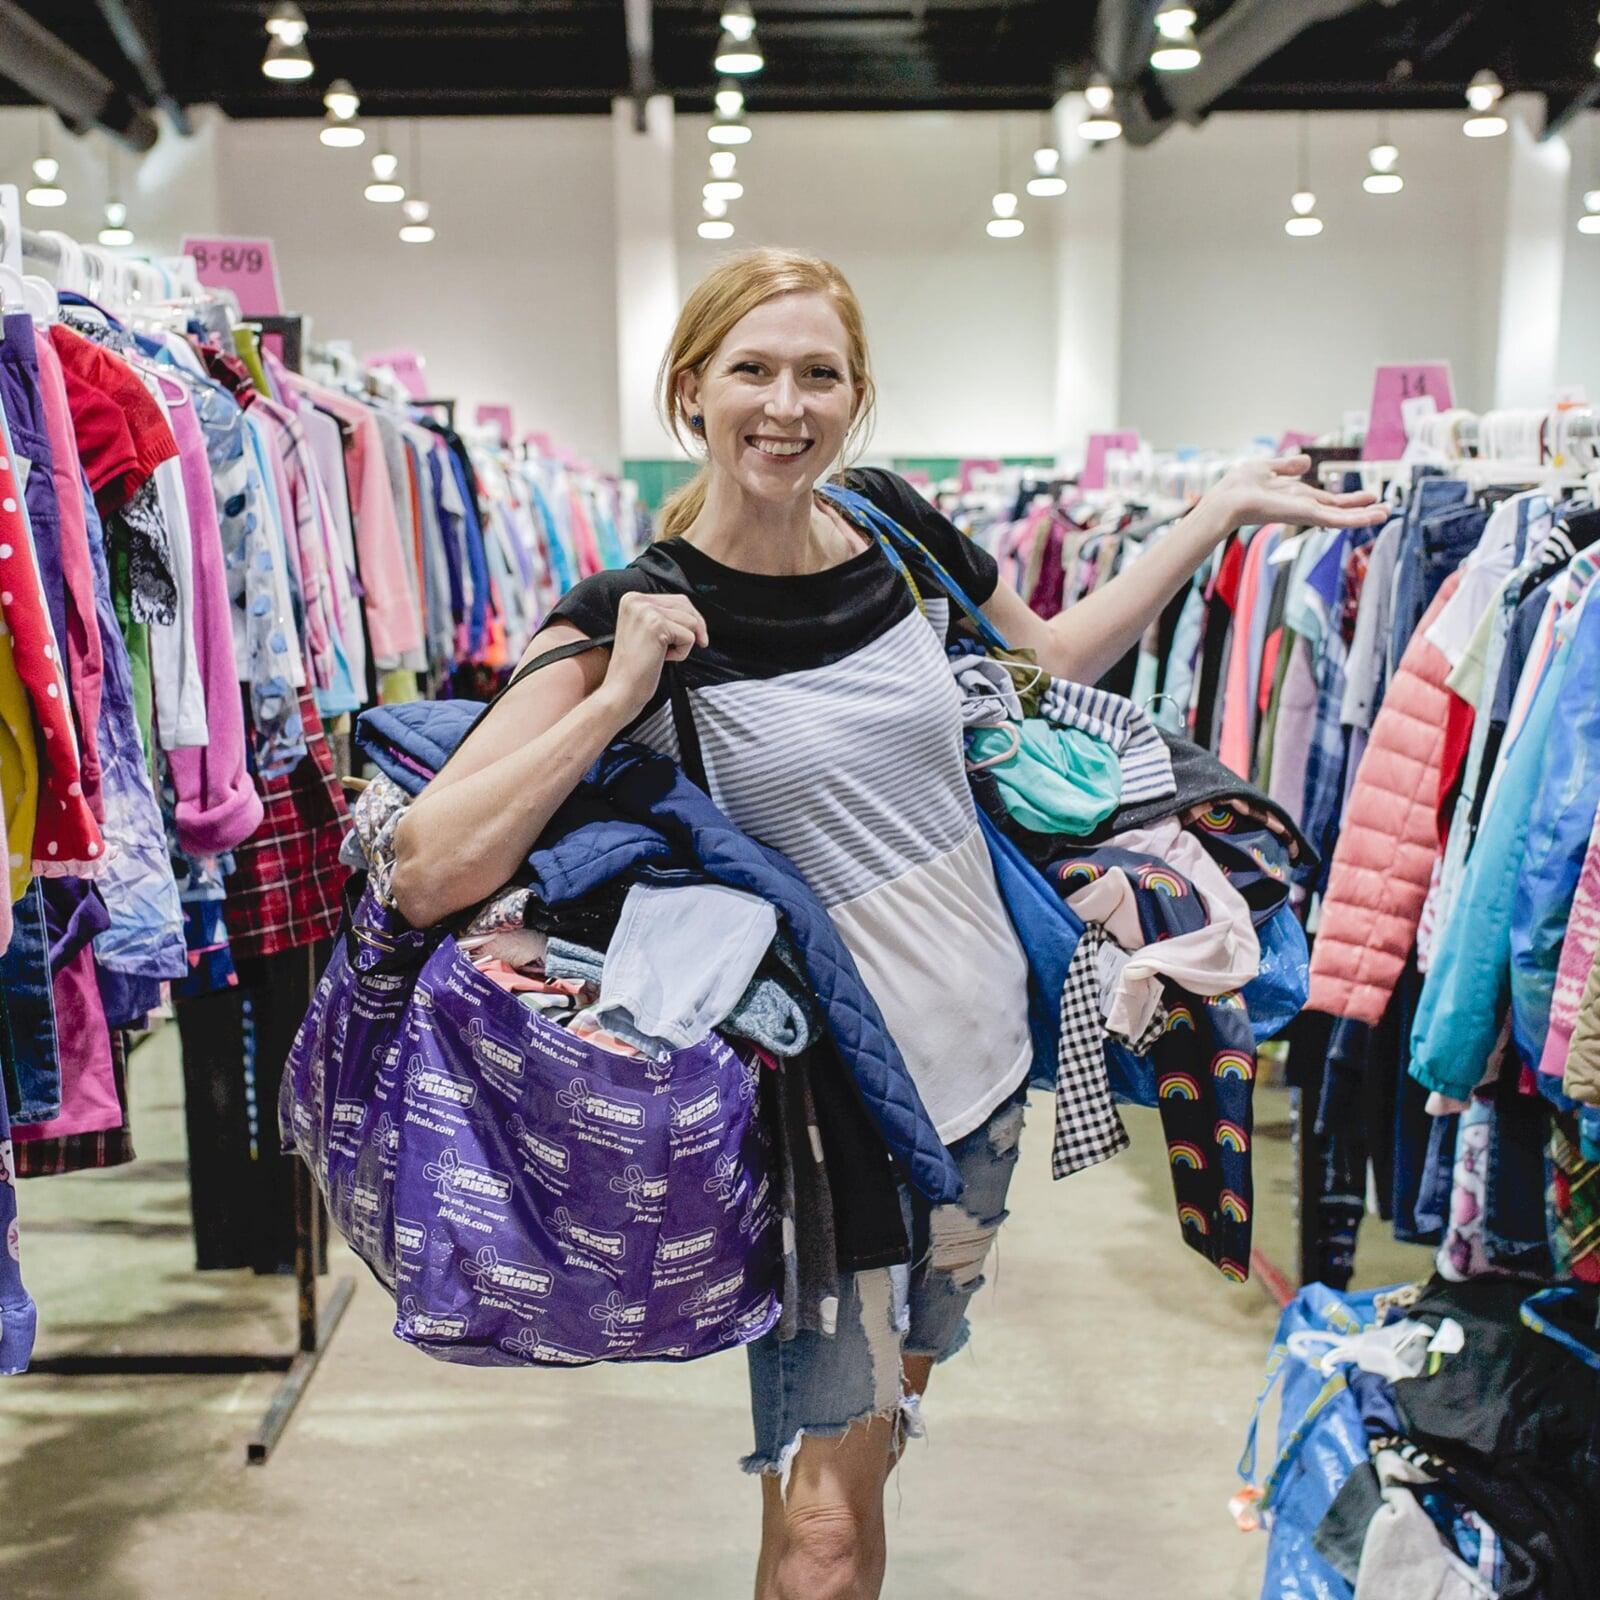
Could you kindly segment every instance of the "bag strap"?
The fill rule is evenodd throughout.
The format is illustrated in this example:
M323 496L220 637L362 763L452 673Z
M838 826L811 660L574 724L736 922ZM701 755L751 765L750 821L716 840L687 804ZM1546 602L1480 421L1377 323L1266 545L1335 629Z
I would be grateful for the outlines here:
M931 551L916 537L865 495L841 485L826 483L818 485L818 491L840 508L851 513L877 540L887 557L911 589L921 607L920 593L902 552L903 547L923 560L945 594L963 613L990 648L1005 650L1010 648L1005 638Z
M702 789L709 792L698 733L693 717L681 663L667 663L663 668L680 755L680 765L687 776ZM510 690L542 668L593 650L613 646L616 635L612 633L596 637L579 639L551 649L520 667L486 705L475 726L480 726L488 714ZM453 751L440 766L441 771L455 755Z

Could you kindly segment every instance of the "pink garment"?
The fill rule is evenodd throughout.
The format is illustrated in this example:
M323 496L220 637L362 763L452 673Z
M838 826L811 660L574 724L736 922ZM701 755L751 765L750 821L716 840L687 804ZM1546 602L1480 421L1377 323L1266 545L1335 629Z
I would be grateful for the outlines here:
M334 685L335 669L332 639L331 586L325 543L317 522L317 507L306 465L303 437L296 417L269 399L256 399L252 408L264 429L275 490L283 516L283 532L291 571L302 601L303 635L313 687L326 690Z
M104 664L97 614L80 463L60 358L48 338L36 341L43 406L52 456L52 470L59 510L60 558L67 600L67 638L64 645L72 705L77 722L83 795L97 822L104 823L101 766L97 742Z
M1553 988L1549 1027L1539 1066L1540 1074L1563 1077L1585 987L1600 942L1600 811L1597 812L1572 903Z
M1188 933L1147 943L1142 934L1132 883L1125 869L1114 868L1068 897L1067 904L1082 920L1099 922L1131 956L1116 978L1105 1020L1110 1031L1134 1039L1146 1029L1162 997L1162 978L1169 978L1192 992L1208 997L1241 989L1260 973L1260 946L1248 905L1198 839L1181 829L1176 819L1166 819L1147 829L1131 830L1107 839L1107 846L1162 860L1186 877L1206 910L1207 925Z
M186 390L178 401L168 395L171 425L177 443L189 526L194 594L193 630L204 698L208 743L198 748L179 747L166 752L176 797L175 818L179 845L189 854L202 857L230 850L248 838L263 821L263 805L247 767L244 716L233 642L231 606L205 439Z
M1425 634L1459 585L1460 571L1449 576L1410 639L1374 722L1335 849L1312 956L1309 1009L1378 1025L1412 948L1439 847L1436 811L1446 720L1448 660Z
M349 488L355 520L355 537L369 631L376 666L381 672L397 667L405 654L423 648L422 620L410 592L406 564L381 436L375 419L363 404L332 390L307 385L317 404L342 419L348 426L346 442Z
M1247 782L1251 774L1251 753L1254 741L1255 707L1250 687L1250 663L1252 620L1256 606L1261 603L1261 578L1268 547L1272 542L1267 528L1261 528L1252 539L1245 558L1239 600L1233 624L1218 759Z
M575 484L569 487L569 503L571 508L573 539L581 576L586 577L603 570L604 564L582 494Z
M11 1135L17 1143L75 1134L106 1132L123 1126L124 1111L116 1091L107 1023L96 978L92 944L87 944L55 976L53 983L54 1006L58 1022L58 1056L61 1072L62 1108L58 1116L46 1122L14 1125Z

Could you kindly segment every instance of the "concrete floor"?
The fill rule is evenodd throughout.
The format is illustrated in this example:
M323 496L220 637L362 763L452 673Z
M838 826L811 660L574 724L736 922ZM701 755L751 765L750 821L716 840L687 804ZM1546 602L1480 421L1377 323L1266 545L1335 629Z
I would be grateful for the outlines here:
M408 1594L493 1600L743 1599L750 1593L760 1496L734 1464L750 1444L744 1361L736 1354L688 1365L551 1372L478 1371L434 1363L392 1339L386 1296L341 1252L335 1271L361 1276L354 1303L280 1450L266 1467L246 1468L242 1445L271 1394L275 1378L14 1378L0 1387L0 1595L9 1600L245 1600ZM888 1496L891 1554L885 1594L903 1600L977 1600L1022 1593L1102 1600L1128 1596L1255 1600L1265 1544L1235 1532L1225 1509L1276 1311L1256 1286L1231 1287L1180 1243L1154 1114L1133 1114L1134 1151L1058 1185L1049 1178L1050 1107L1036 1095L997 1267L975 1308L974 1346L936 1374L928 1402L929 1440L914 1446ZM191 1271L175 1029L134 1055L135 1131L144 1158L124 1171L29 1183L21 1187L24 1269L41 1309L41 1354L117 1348L286 1348L292 1336L291 1283ZM1262 1203L1287 1169L1286 1142L1260 1143Z

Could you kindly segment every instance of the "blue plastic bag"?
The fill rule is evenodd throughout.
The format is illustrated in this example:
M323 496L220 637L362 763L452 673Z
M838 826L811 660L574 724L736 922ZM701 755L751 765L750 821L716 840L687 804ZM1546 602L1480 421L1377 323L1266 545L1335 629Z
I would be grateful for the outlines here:
M1256 929L1261 953L1259 975L1240 991L1247 1008L1257 1046L1281 1033L1305 1007L1309 996L1309 949L1304 931L1289 902L1283 904Z
M1361 1413L1341 1371L1329 1377L1290 1350L1291 1335L1308 1330L1353 1335L1376 1323L1375 1298L1383 1290L1345 1296L1319 1283L1304 1287L1282 1313L1238 1470L1247 1488L1236 1504L1255 1507L1260 1525L1270 1529L1270 1545L1261 1600L1354 1600L1350 1584L1313 1549L1313 1534L1352 1471L1369 1457ZM1257 1437L1262 1409L1275 1388L1280 1388L1276 1459L1264 1482L1256 1487Z

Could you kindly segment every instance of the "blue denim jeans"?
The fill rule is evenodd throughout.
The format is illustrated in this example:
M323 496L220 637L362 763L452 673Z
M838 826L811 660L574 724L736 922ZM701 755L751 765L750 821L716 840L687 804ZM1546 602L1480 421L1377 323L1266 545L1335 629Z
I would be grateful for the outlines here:
M1469 496L1468 484L1458 479L1430 476L1415 481L1406 509L1395 573L1388 656L1391 675L1432 597L1447 575L1446 570L1433 579L1438 565L1428 560L1429 549L1455 549L1449 540L1429 542L1424 528L1440 513L1460 506ZM1482 532L1481 526L1455 558L1458 564Z
M995 1234L1007 1215L1005 1201L1017 1160L1026 1096L1025 1083L977 1128L948 1147L965 1184L961 1201L937 1207L903 1189L902 1202L913 1253L911 1265L870 1270L841 1277L836 1331L831 1336L804 1330L785 1342L772 1332L747 1347L756 1450L742 1461L746 1472L775 1474L785 1479L803 1435L839 1436L853 1424L881 1415L892 1420L891 1450L921 1431L915 1398L902 1393L902 1357L921 1355L943 1362L968 1342L967 1307L984 1280L983 1267Z
M14 1121L21 1123L48 1121L61 1110L61 1082L57 1033L49 961L50 937L40 879L33 879L13 910L13 934L0 962L0 989L4 992L6 1017L11 1033L13 1057L21 1103Z

